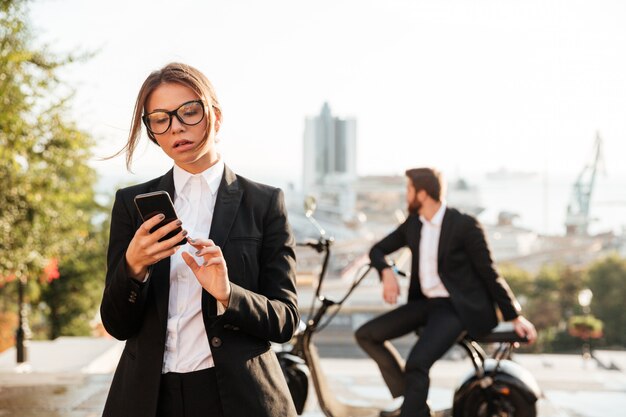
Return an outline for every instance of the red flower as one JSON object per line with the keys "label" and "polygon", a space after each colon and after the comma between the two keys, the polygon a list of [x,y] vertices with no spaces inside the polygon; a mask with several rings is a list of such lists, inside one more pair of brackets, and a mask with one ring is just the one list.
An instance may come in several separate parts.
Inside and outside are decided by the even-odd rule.
{"label": "red flower", "polygon": [[15,280],[16,278],[15,274],[10,274],[6,276],[0,276],[0,288],[4,287],[7,284]]}
{"label": "red flower", "polygon": [[46,280],[49,284],[50,283],[54,280],[59,278],[60,274],[58,268],[58,260],[55,258],[51,258],[48,263],[44,268],[43,272],[43,276]]}

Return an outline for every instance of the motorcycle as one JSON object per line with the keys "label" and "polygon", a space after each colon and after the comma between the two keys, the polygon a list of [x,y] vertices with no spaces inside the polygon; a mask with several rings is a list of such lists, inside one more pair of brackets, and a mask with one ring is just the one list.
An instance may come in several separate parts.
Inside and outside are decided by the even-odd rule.
{"label": "motorcycle", "polygon": [[[502,323],[486,336],[477,340],[465,335],[457,342],[464,349],[473,365],[473,370],[466,375],[454,392],[452,409],[435,412],[439,416],[466,417],[536,417],[536,401],[542,396],[540,387],[530,372],[510,359],[514,347],[527,341],[519,337],[508,323]],[[326,273],[333,240],[312,216],[315,209],[315,201],[311,199],[306,202],[306,216],[319,231],[319,239],[302,242],[297,245],[309,247],[324,255],[309,316],[305,322],[301,322],[293,338],[286,344],[273,346],[276,352],[298,414],[302,414],[306,405],[311,381],[320,407],[326,417],[355,417],[378,416],[379,408],[349,405],[339,401],[330,389],[320,364],[320,358],[313,342],[314,334],[327,326],[339,311],[341,307],[372,269],[371,264],[359,271],[344,296],[338,301],[334,301],[320,294]],[[492,356],[487,355],[479,343],[496,344]],[[407,275],[393,266],[394,271],[401,276]]]}

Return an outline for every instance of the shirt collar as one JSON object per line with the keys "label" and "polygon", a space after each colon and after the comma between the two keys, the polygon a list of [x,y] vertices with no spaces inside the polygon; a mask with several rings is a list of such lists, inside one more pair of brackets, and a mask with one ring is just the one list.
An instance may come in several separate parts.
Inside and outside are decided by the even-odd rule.
{"label": "shirt collar", "polygon": [[196,174],[192,174],[175,164],[173,170],[173,174],[176,193],[181,193],[188,181],[193,177],[200,177],[205,181],[209,188],[210,192],[214,195],[217,193],[223,174],[225,166],[221,156],[217,163],[208,168],[203,172]]}
{"label": "shirt collar", "polygon": [[432,225],[437,226],[441,226],[445,213],[447,206],[446,201],[442,201],[442,203],[440,207],[430,221],[425,218],[426,217],[420,216],[421,223],[429,223]]}

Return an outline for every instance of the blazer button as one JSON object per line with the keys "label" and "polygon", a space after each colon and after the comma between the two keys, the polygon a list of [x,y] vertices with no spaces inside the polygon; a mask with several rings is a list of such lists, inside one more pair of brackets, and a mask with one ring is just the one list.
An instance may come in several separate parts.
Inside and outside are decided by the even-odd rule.
{"label": "blazer button", "polygon": [[212,347],[217,348],[218,348],[222,345],[222,341],[221,338],[217,337],[212,337],[210,341]]}

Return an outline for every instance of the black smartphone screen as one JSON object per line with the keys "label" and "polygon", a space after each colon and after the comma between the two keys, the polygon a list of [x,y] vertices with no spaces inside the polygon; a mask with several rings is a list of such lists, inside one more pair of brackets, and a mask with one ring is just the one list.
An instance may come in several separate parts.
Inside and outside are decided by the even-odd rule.
{"label": "black smartphone screen", "polygon": [[[160,213],[164,214],[165,218],[150,230],[150,233],[167,224],[178,219],[171,199],[169,195],[166,191],[158,191],[150,193],[135,195],[134,202],[144,222],[154,216]],[[180,226],[159,240],[159,242],[169,239],[179,233],[182,229]],[[184,238],[176,245],[182,245],[186,243],[188,239]]]}

